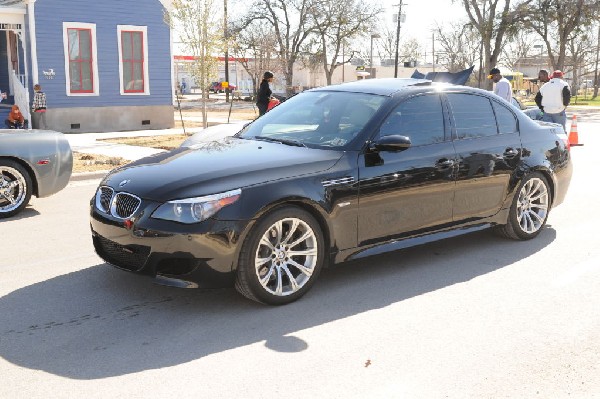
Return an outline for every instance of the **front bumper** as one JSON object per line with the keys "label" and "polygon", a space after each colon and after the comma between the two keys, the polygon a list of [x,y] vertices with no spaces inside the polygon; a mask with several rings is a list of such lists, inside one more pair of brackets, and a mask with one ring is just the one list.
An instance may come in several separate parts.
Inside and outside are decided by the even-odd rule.
{"label": "front bumper", "polygon": [[166,277],[193,283],[199,287],[208,288],[232,286],[235,278],[235,269],[240,241],[239,236],[249,222],[208,220],[194,225],[186,225],[168,221],[153,219],[149,217],[159,204],[147,204],[130,219],[121,220],[102,213],[91,203],[91,225],[93,244],[98,255],[109,264],[124,270],[153,277]]}

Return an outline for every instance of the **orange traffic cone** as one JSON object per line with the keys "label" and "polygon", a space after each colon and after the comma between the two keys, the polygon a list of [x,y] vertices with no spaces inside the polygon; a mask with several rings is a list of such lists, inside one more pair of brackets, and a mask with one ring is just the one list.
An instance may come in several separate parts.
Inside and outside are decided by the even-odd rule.
{"label": "orange traffic cone", "polygon": [[583,146],[583,144],[580,144],[578,138],[577,124],[577,120],[576,115],[573,115],[570,131],[568,138],[570,147],[571,146]]}

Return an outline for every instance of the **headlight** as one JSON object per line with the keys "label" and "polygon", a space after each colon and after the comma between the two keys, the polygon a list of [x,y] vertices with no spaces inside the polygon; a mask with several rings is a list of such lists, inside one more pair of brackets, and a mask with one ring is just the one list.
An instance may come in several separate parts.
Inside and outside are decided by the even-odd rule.
{"label": "headlight", "polygon": [[237,201],[241,194],[241,189],[237,189],[231,191],[207,196],[183,199],[170,201],[158,207],[152,215],[152,218],[159,219],[169,220],[188,224],[200,222],[210,217],[224,207]]}

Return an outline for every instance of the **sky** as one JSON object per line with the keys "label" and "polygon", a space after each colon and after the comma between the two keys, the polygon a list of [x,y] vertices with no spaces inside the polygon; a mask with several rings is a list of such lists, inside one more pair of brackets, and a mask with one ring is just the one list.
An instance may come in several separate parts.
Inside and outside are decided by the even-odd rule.
{"label": "sky", "polygon": [[[432,29],[436,27],[436,23],[442,25],[458,20],[466,20],[467,17],[461,0],[455,0],[453,5],[452,0],[403,0],[402,11],[406,19],[401,25],[401,31],[400,36],[401,42],[409,38],[414,38],[418,40],[425,51],[429,52],[432,45],[431,37],[432,35]],[[393,21],[393,14],[398,13],[398,8],[399,0],[364,0],[378,2],[385,10],[381,18],[394,32],[397,26]],[[229,12],[234,14],[246,0],[229,0],[232,5]],[[176,43],[174,50],[176,54],[184,54],[184,49]],[[221,4],[218,0],[216,4]]]}
{"label": "sky", "polygon": [[[453,5],[451,0],[403,0],[402,12],[406,17],[405,22],[401,24],[401,41],[410,37],[417,39],[423,47],[431,47],[431,43],[432,29],[436,27],[436,23],[442,26],[449,23],[459,20],[467,20],[467,15],[461,0],[456,0]],[[398,13],[398,8],[399,0],[383,0],[382,3],[386,10],[386,15],[384,17],[389,25],[395,29],[395,25],[392,20],[392,14]]]}

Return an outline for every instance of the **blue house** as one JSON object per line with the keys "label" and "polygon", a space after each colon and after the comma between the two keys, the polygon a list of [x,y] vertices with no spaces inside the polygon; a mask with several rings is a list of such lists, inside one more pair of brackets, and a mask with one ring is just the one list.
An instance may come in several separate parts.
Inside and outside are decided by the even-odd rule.
{"label": "blue house", "polygon": [[115,131],[168,128],[174,126],[173,99],[172,41],[170,28],[164,21],[164,13],[171,5],[171,0],[0,0],[0,90],[3,94],[0,104],[0,121],[2,125],[12,103],[19,105],[24,115],[29,118],[34,85],[39,83],[47,96],[48,110],[46,118],[49,129],[67,133]]}

